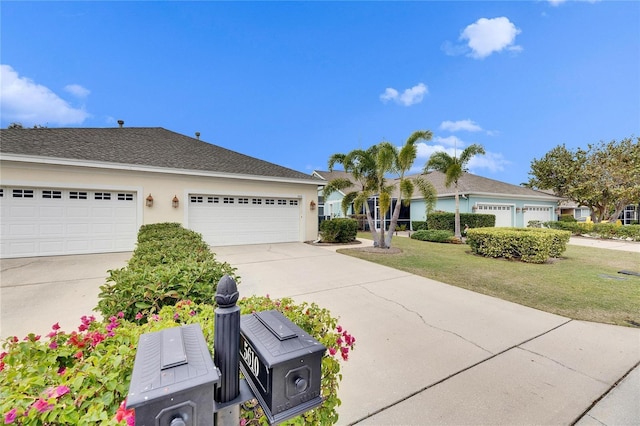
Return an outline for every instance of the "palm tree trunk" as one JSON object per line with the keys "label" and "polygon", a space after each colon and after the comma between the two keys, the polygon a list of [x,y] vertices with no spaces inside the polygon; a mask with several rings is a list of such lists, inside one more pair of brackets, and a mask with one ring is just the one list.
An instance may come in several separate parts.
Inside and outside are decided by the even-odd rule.
{"label": "palm tree trunk", "polygon": [[396,200],[396,205],[394,209],[386,239],[386,246],[391,248],[391,241],[394,233],[397,226],[397,222],[399,218],[401,207],[401,201],[400,197]]}
{"label": "palm tree trunk", "polygon": [[461,238],[460,220],[459,203],[459,199],[458,186],[456,182],[455,187],[455,217],[454,219],[455,237],[460,238]]}
{"label": "palm tree trunk", "polygon": [[365,211],[368,223],[372,237],[375,246],[379,246],[380,244],[378,240],[378,234],[376,230],[374,221],[372,217],[370,208],[369,207],[368,202],[364,202],[365,207]]}

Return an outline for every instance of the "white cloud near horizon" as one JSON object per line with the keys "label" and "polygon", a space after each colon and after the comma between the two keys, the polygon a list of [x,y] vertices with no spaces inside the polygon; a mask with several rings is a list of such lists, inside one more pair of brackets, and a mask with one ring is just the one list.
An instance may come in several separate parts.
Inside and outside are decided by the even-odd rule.
{"label": "white cloud near horizon", "polygon": [[[19,75],[11,66],[3,64],[0,67],[0,113],[4,120],[18,122],[26,126],[54,124],[61,125],[80,124],[91,115],[82,108],[75,108],[47,87],[36,83],[31,79]],[[65,89],[75,96],[86,97],[90,92],[81,86],[77,85],[68,85]]]}
{"label": "white cloud near horizon", "polygon": [[384,93],[379,96],[383,104],[389,101],[393,101],[401,105],[408,106],[422,102],[424,95],[428,94],[428,87],[423,83],[418,83],[418,84],[406,90],[401,94],[395,88],[386,88]]}
{"label": "white cloud near horizon", "polygon": [[[566,3],[571,0],[546,0],[553,6],[558,6],[561,4]],[[596,3],[602,0],[572,0],[578,2]]]}
{"label": "white cloud near horizon", "polygon": [[476,123],[469,119],[464,120],[455,121],[448,121],[443,121],[440,125],[440,130],[446,130],[452,132],[463,131],[474,132],[483,131],[482,127],[481,127]]}
{"label": "white cloud near horizon", "polygon": [[476,59],[483,59],[494,53],[505,50],[513,52],[518,52],[522,50],[521,46],[515,44],[515,38],[522,31],[505,17],[499,17],[495,18],[480,18],[474,23],[467,26],[462,32],[458,39],[466,45],[455,45],[448,41],[444,42],[441,49],[448,55],[455,56],[463,54],[470,50],[472,51],[466,55]]}

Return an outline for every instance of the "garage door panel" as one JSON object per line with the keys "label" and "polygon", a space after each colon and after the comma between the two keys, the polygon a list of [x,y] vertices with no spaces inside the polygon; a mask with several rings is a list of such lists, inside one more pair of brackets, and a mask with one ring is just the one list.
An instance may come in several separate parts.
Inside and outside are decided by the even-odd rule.
{"label": "garage door panel", "polygon": [[255,196],[236,196],[224,194],[195,194],[189,196],[189,225],[191,229],[202,234],[205,241],[212,245],[232,245],[300,241],[300,213],[299,200],[294,198],[270,198]]}
{"label": "garage door panel", "polygon": [[0,257],[16,257],[92,253],[134,250],[138,226],[136,197],[135,193],[117,193],[123,200],[117,200],[116,193],[78,189],[16,188],[8,188],[4,187],[0,193],[0,210],[2,214],[2,244],[0,250]]}

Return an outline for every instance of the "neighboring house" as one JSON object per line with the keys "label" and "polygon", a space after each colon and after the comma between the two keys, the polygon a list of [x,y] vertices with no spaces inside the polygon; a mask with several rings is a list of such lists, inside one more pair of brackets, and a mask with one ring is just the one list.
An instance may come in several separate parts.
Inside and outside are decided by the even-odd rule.
{"label": "neighboring house", "polygon": [[[342,209],[342,200],[346,194],[355,190],[356,190],[355,186],[348,188],[343,191],[335,191],[326,198],[323,197],[322,192],[322,188],[319,188],[318,193],[318,215],[321,220],[334,218],[345,217],[345,215]],[[342,178],[346,178],[352,180],[350,174],[343,171],[334,171],[330,172],[326,171],[313,171],[312,177],[322,179],[328,182],[335,179]],[[347,210],[347,217],[353,214],[353,206],[350,206]]]}
{"label": "neighboring house", "polygon": [[127,251],[134,249],[138,230],[141,225],[162,222],[177,222],[202,234],[206,242],[214,246],[314,240],[318,233],[316,203],[318,187],[325,183],[320,179],[211,144],[186,136],[161,128],[126,128],[121,121],[119,128],[72,128],[0,129],[0,171],[1,257],[18,257]]}
{"label": "neighboring house", "polygon": [[[460,198],[460,213],[480,213],[496,215],[496,227],[526,227],[530,221],[547,221],[556,220],[556,211],[560,198],[525,187],[513,185],[471,174],[466,172],[458,182],[458,190]],[[435,171],[423,176],[433,184],[437,193],[437,200],[434,210],[451,212],[455,212],[455,189],[453,185],[448,188],[444,185],[445,178],[444,174]],[[416,189],[411,200],[408,217],[404,222],[426,221],[426,205],[420,194]],[[324,172],[314,172],[321,176],[325,176]],[[372,201],[376,203],[375,196]]]}

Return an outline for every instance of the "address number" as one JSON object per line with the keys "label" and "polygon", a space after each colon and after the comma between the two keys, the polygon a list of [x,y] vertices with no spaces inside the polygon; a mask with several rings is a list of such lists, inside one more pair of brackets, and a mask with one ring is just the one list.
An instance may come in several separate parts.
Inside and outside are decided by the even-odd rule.
{"label": "address number", "polygon": [[246,340],[243,341],[243,347],[241,355],[246,364],[248,368],[255,377],[259,377],[260,367],[260,363],[258,357],[253,350]]}

